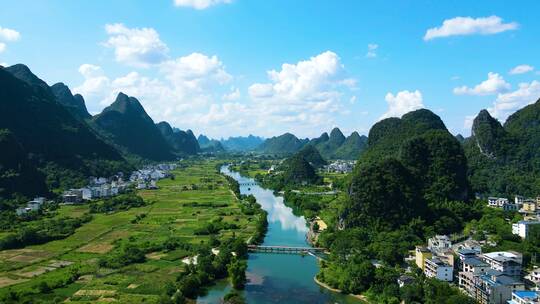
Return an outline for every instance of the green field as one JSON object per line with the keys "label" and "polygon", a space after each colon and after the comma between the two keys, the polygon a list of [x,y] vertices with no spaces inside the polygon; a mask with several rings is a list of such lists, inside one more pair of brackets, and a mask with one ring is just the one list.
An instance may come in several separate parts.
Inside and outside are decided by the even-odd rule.
{"label": "green field", "polygon": [[[179,238],[183,243],[198,244],[209,241],[210,235],[194,235],[195,230],[202,227],[211,220],[219,220],[224,223],[234,224],[239,228],[221,230],[215,238],[222,239],[234,236],[248,239],[254,231],[254,223],[253,219],[241,213],[238,201],[230,190],[224,177],[216,172],[216,161],[183,161],[183,167],[173,171],[174,179],[164,179],[158,182],[159,190],[145,190],[138,193],[149,205],[110,214],[94,214],[92,220],[76,230],[74,234],[64,239],[49,242],[41,245],[29,246],[22,249],[0,251],[0,296],[24,294],[21,298],[30,299],[33,304],[43,300],[63,301],[69,298],[71,302],[82,303],[108,302],[116,300],[122,303],[152,303],[157,302],[164,289],[167,282],[174,280],[177,274],[183,270],[184,266],[181,259],[194,253],[182,249],[147,253],[145,262],[133,264],[117,269],[108,269],[98,266],[98,260],[114,251],[115,246],[123,242],[139,244],[163,241],[171,237]],[[88,205],[61,206],[56,216],[80,217],[88,211]],[[62,285],[62,281],[75,267],[81,275],[75,282]],[[40,289],[42,280],[53,286],[52,290]],[[144,218],[135,220],[140,214],[145,214]]]}

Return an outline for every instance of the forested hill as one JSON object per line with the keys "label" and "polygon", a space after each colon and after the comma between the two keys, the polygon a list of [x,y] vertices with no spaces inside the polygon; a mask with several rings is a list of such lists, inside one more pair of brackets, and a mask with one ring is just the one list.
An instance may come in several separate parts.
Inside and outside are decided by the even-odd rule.
{"label": "forested hill", "polygon": [[206,136],[202,134],[201,133],[197,139],[200,146],[202,152],[209,153],[221,153],[226,151],[221,142],[215,139],[211,139]]}
{"label": "forested hill", "polygon": [[429,110],[422,109],[406,114],[401,118],[390,118],[380,121],[372,127],[369,133],[368,147],[361,156],[352,176],[349,201],[345,209],[344,220],[346,225],[351,226],[363,225],[370,223],[383,227],[396,227],[406,224],[414,218],[422,218],[429,223],[435,217],[431,216],[441,204],[450,201],[468,201],[470,193],[467,178],[467,163],[462,146],[454,136],[449,133],[441,119]]}
{"label": "forested hill", "polygon": [[83,119],[88,119],[92,117],[88,112],[85,103],[84,98],[79,94],[73,95],[69,88],[63,83],[57,83],[50,87],[57,100],[61,104],[65,107],[76,117]]}
{"label": "forested hill", "polygon": [[307,139],[299,139],[294,135],[290,133],[285,133],[285,134],[267,139],[256,149],[260,152],[267,154],[276,154],[281,155],[294,153],[301,149],[309,140]]}
{"label": "forested hill", "polygon": [[[2,172],[0,186],[5,194],[1,197],[8,197],[16,192],[20,192],[19,181],[29,180],[36,181],[26,184],[23,194],[45,194],[42,184],[46,180],[50,188],[73,185],[83,180],[85,176],[110,173],[126,167],[126,163],[119,152],[99,138],[85,123],[76,118],[63,106],[56,99],[50,88],[47,84],[36,76],[25,65],[17,65],[0,70],[0,129],[4,129],[2,139],[2,156],[0,167],[12,169]],[[17,153],[16,159],[10,156]],[[14,165],[18,163],[22,166]]]}
{"label": "forested hill", "polygon": [[540,186],[537,182],[540,176],[540,99],[535,103],[527,106],[511,115],[503,125],[489,114],[487,110],[482,110],[474,120],[472,128],[471,137],[465,140],[464,145],[470,168],[469,176],[475,192],[490,195],[521,195],[534,196],[540,193]]}
{"label": "forested hill", "polygon": [[357,160],[367,145],[367,136],[360,136],[355,130],[349,137],[345,137],[339,128],[334,128],[329,135],[325,132],[320,137],[312,139],[309,144],[317,148],[317,149],[325,159],[340,159]]}
{"label": "forested hill", "polygon": [[126,148],[128,152],[139,156],[145,159],[160,161],[161,160],[171,160],[175,158],[171,147],[137,99],[126,95],[120,92],[116,99],[111,105],[107,107],[99,114],[93,117],[93,122],[101,129],[111,136],[111,138],[114,143]]}
{"label": "forested hill", "polygon": [[190,130],[184,131],[177,129],[173,129],[168,122],[163,121],[156,125],[162,135],[168,143],[172,148],[174,152],[180,156],[192,155],[196,155],[200,151],[200,147],[198,142],[194,135]]}

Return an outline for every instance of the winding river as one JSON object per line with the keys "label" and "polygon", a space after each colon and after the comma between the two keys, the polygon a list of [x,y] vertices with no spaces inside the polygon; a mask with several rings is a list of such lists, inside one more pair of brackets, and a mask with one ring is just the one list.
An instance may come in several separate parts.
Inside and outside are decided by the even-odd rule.
{"label": "winding river", "polygon": [[[262,304],[273,303],[288,304],[307,303],[311,304],[336,303],[348,304],[360,303],[358,299],[329,291],[317,285],[313,279],[318,271],[318,263],[314,257],[288,254],[250,253],[248,261],[247,277],[248,281],[244,293],[247,303],[254,304]],[[253,194],[262,208],[268,212],[268,231],[264,240],[264,245],[309,246],[306,241],[305,236],[308,230],[305,218],[293,215],[292,209],[284,205],[283,198],[275,195],[271,191],[254,184],[255,180],[242,176],[238,173],[230,171],[228,167],[223,166],[221,172],[234,178],[241,184],[250,184],[250,186],[240,186],[241,194]],[[202,304],[212,304],[221,303],[221,299],[231,289],[227,281],[221,281],[209,289],[207,294],[198,298],[197,303]]]}

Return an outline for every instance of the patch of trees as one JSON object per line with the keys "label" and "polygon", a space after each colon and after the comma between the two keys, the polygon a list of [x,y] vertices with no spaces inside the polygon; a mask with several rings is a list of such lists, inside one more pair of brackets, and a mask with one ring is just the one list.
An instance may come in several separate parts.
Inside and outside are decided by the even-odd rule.
{"label": "patch of trees", "polygon": [[251,244],[257,244],[262,243],[266,234],[268,225],[267,216],[267,212],[261,208],[260,204],[257,203],[256,198],[252,195],[242,195],[241,199],[241,205],[240,205],[242,213],[246,215],[256,215],[256,222],[255,231],[251,239]]}
{"label": "patch of trees", "polygon": [[17,227],[13,232],[8,234],[0,240],[0,250],[19,248],[22,248],[26,246],[46,243],[50,241],[66,238],[75,232],[75,230],[91,220],[93,216],[86,214],[78,218],[72,218],[68,217],[55,219],[45,219],[24,223]]}
{"label": "patch of trees", "polygon": [[218,279],[222,279],[229,276],[232,284],[235,289],[242,289],[246,283],[245,270],[246,269],[247,247],[245,240],[237,238],[233,238],[224,241],[218,246],[219,252],[216,256],[211,251],[211,246],[201,246],[197,251],[197,264],[191,264],[186,267],[186,271],[180,274],[177,278],[175,285],[176,291],[168,296],[175,298],[180,298],[185,300],[185,298],[195,299],[200,293],[203,287]]}
{"label": "patch of trees", "polygon": [[219,218],[214,219],[208,223],[206,223],[201,227],[195,229],[194,234],[197,235],[210,235],[217,234],[222,230],[234,230],[239,228],[238,224],[224,222],[222,217],[217,217]]}
{"label": "patch of trees", "polygon": [[124,211],[132,208],[145,206],[146,204],[142,198],[133,192],[119,195],[106,199],[100,202],[91,203],[89,207],[89,213],[109,213],[119,211]]}

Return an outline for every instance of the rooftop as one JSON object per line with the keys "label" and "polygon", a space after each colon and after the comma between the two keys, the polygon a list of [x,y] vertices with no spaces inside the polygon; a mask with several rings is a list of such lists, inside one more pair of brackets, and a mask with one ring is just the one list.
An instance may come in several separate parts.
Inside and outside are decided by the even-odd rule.
{"label": "rooftop", "polygon": [[464,260],[463,263],[466,264],[474,266],[488,266],[490,265],[481,260],[476,258],[468,258]]}

